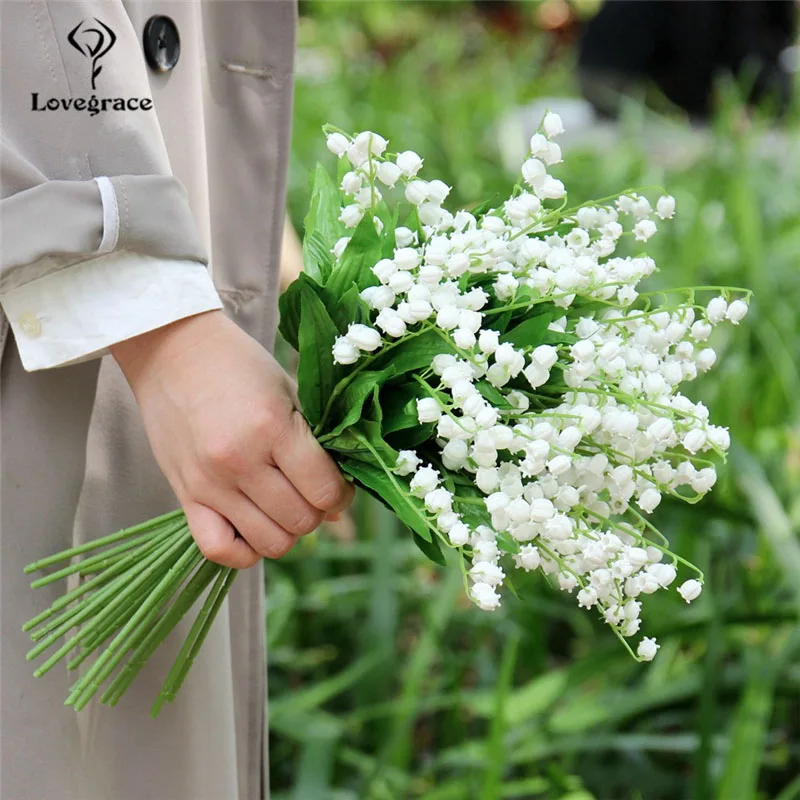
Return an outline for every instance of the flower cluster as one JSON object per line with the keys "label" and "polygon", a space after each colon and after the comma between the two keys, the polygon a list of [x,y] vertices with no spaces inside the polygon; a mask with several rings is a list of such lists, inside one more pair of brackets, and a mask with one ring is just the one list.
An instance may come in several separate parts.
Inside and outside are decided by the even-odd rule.
{"label": "flower cluster", "polygon": [[[701,305],[692,289],[666,296],[661,307],[654,302],[658,295],[639,292],[639,284],[657,268],[647,254],[617,256],[618,245],[627,237],[637,249],[675,214],[675,199],[665,194],[652,206],[648,198],[630,191],[612,203],[566,208],[566,188],[549,170],[563,160],[555,138],[564,130],[559,116],[549,113],[534,136],[516,188],[505,202],[480,214],[443,208],[450,186],[418,178],[423,159],[411,151],[389,155],[385,138],[368,131],[351,138],[337,132],[328,135],[328,148],[351,165],[340,186],[347,199],[339,220],[351,229],[370,213],[380,234],[384,227],[375,210],[383,190],[402,184],[406,200],[416,208],[418,227],[396,227],[394,255],[373,265],[374,282],[360,294],[372,312],[371,325],[354,324],[334,343],[335,363],[352,366],[423,330],[435,331],[442,341],[442,352],[415,379],[425,394],[417,402],[418,422],[435,426],[435,435],[416,450],[402,450],[392,471],[424,508],[427,523],[451,547],[467,549],[470,598],[483,610],[497,609],[507,569],[540,570],[586,609],[595,608],[624,640],[640,632],[641,597],[673,585],[681,563],[698,576],[681,582],[677,592],[689,603],[702,592],[702,572],[673,554],[648,517],[667,494],[693,503],[711,489],[717,477],[710,455],[724,455],[730,443],[727,429],[711,424],[707,408],[682,394],[679,387],[714,366],[717,354],[707,343],[714,326],[726,320],[737,325],[748,312],[747,293],[739,300],[726,290]],[[638,658],[652,660],[659,644],[645,636],[638,645]],[[468,477],[475,493],[453,490],[452,472]],[[350,240],[344,236],[332,250],[340,259]]]}

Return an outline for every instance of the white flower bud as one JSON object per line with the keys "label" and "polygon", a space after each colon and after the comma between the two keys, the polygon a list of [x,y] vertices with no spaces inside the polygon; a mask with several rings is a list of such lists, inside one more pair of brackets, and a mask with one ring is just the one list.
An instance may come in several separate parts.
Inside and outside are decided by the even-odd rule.
{"label": "white flower bud", "polygon": [[716,353],[713,348],[705,348],[698,353],[696,360],[696,364],[698,369],[704,372],[710,370],[716,361]]}
{"label": "white flower bud", "polygon": [[500,597],[490,584],[483,582],[476,582],[471,589],[471,597],[482,610],[489,611],[493,611],[500,606]]}
{"label": "white flower bud", "polygon": [[389,161],[383,161],[378,166],[376,171],[377,177],[383,184],[389,187],[394,187],[401,176],[402,172],[400,168],[395,164]]}
{"label": "white flower bud", "polygon": [[547,175],[536,188],[536,192],[539,197],[543,199],[551,199],[555,200],[563,198],[566,194],[566,190],[563,182],[548,175]]}
{"label": "white flower bud", "polygon": [[652,661],[655,657],[660,646],[657,642],[655,638],[644,637],[638,646],[637,651],[638,656],[644,661]]}
{"label": "white flower bud", "polygon": [[564,132],[564,127],[560,115],[554,112],[548,112],[545,116],[543,122],[543,129],[548,138],[555,138]]}
{"label": "white flower bud", "polygon": [[382,285],[380,286],[371,286],[364,289],[360,294],[361,297],[371,308],[379,311],[385,308],[391,307],[395,302],[396,296],[393,290],[389,286]]}
{"label": "white flower bud", "polygon": [[696,599],[702,593],[702,584],[697,580],[693,579],[689,579],[682,584],[677,590],[681,597],[688,603],[689,603]]}
{"label": "white flower bud", "polygon": [[414,451],[410,450],[400,450],[395,464],[394,471],[397,475],[404,476],[410,474],[416,470],[420,466],[421,461]]}
{"label": "white flower bud", "polygon": [[428,492],[424,497],[424,504],[427,510],[435,514],[452,510],[453,495],[446,488],[437,488]]}
{"label": "white flower bud", "polygon": [[533,545],[526,544],[521,547],[519,552],[514,559],[517,566],[526,571],[534,570],[539,568],[541,561],[540,554],[537,548]]}
{"label": "white flower bud", "polygon": [[721,322],[725,317],[728,307],[727,303],[723,297],[714,297],[709,303],[706,309],[706,315],[708,320],[712,325]]}
{"label": "white flower bud", "polygon": [[360,356],[360,351],[356,346],[345,337],[340,336],[336,340],[333,347],[333,359],[335,363],[345,365],[353,364],[359,360]]}
{"label": "white flower bud", "polygon": [[438,285],[442,277],[443,273],[441,267],[429,264],[424,264],[419,270],[417,274],[418,283],[429,287]]}
{"label": "white flower bud", "polygon": [[379,332],[373,328],[362,324],[352,324],[348,326],[347,339],[360,350],[368,352],[372,352],[378,348],[382,342]]}
{"label": "white flower bud", "polygon": [[675,198],[669,195],[666,195],[659,198],[657,202],[656,209],[658,216],[662,219],[670,219],[674,216],[676,205]]}
{"label": "white flower bud", "polygon": [[407,292],[414,284],[414,277],[410,272],[399,270],[388,279],[388,284],[391,289],[397,293],[400,294]]}
{"label": "white flower bud", "polygon": [[468,527],[462,522],[456,522],[448,531],[448,537],[451,543],[455,546],[462,547],[468,543],[470,538],[470,532]]}
{"label": "white flower bud", "polygon": [[524,179],[533,189],[541,184],[547,174],[545,164],[537,158],[530,158],[523,163],[521,171]]}
{"label": "white flower bud", "polygon": [[689,452],[694,454],[699,450],[703,448],[706,443],[707,439],[706,433],[702,430],[696,428],[689,431],[684,437],[682,441],[683,447]]}
{"label": "white flower bud", "polygon": [[530,519],[535,522],[545,522],[553,517],[555,513],[555,509],[552,502],[545,498],[539,498],[532,501],[530,505]]}
{"label": "white flower bud", "polygon": [[436,317],[436,325],[443,330],[451,330],[457,327],[459,323],[459,309],[455,306],[445,306],[439,310]]}
{"label": "white flower bud", "polygon": [[406,324],[395,310],[390,308],[385,308],[379,312],[375,322],[376,326],[382,330],[388,335],[394,338],[399,338],[405,335],[407,329]]}
{"label": "white flower bud", "polygon": [[558,358],[557,348],[549,345],[540,345],[534,349],[531,355],[532,360],[549,371],[554,365]]}
{"label": "white flower bud", "polygon": [[666,563],[657,563],[650,565],[647,569],[647,573],[656,579],[659,585],[664,588],[668,587],[675,579],[677,574],[674,566]]}
{"label": "white flower bud", "polygon": [[490,354],[495,352],[499,344],[499,332],[491,329],[482,330],[478,338],[478,344],[479,348],[483,353]]}
{"label": "white flower bud", "polygon": [[417,153],[409,150],[398,154],[396,161],[397,165],[406,177],[415,177],[423,165],[423,161]]}
{"label": "white flower bud", "polygon": [[421,259],[420,254],[416,249],[409,247],[401,247],[395,250],[393,259],[399,270],[412,270],[419,266]]}
{"label": "white flower bud", "polygon": [[329,151],[340,158],[346,153],[350,145],[349,141],[346,136],[340,133],[330,133],[326,139],[326,144]]}
{"label": "white flower bud", "polygon": [[377,262],[372,268],[372,272],[382,284],[387,284],[391,276],[395,274],[398,270],[397,266],[394,261],[384,258]]}
{"label": "white flower bud", "polygon": [[356,204],[351,204],[343,208],[338,218],[338,220],[344,224],[346,228],[353,228],[357,226],[363,217],[364,213],[363,209]]}
{"label": "white flower bud", "polygon": [[362,189],[362,178],[358,173],[351,171],[344,175],[341,186],[342,190],[347,194],[351,195],[355,195]]}
{"label": "white flower bud", "polygon": [[641,494],[637,502],[638,506],[646,513],[650,513],[658,506],[661,501],[661,493],[655,487],[650,487]]}
{"label": "white flower bud", "polygon": [[430,466],[418,468],[410,483],[410,488],[412,493],[417,496],[424,496],[431,492],[438,486],[439,480],[439,473]]}
{"label": "white flower bud", "polygon": [[481,467],[476,471],[475,481],[478,488],[486,494],[493,492],[499,485],[499,478],[497,468],[491,467]]}
{"label": "white flower bud", "polygon": [[428,199],[428,186],[427,182],[420,180],[415,180],[408,183],[405,193],[405,198],[410,203],[418,206]]}
{"label": "white flower bud", "polygon": [[729,306],[726,312],[726,318],[734,324],[738,324],[746,315],[748,312],[748,306],[746,302],[742,300],[734,300]]}
{"label": "white flower bud", "polygon": [[427,199],[437,205],[441,205],[450,193],[451,188],[441,180],[433,180],[428,183],[428,194]]}
{"label": "white flower bud", "polygon": [[418,419],[420,423],[427,423],[438,422],[442,414],[442,410],[437,399],[430,397],[419,399],[416,402]]}
{"label": "white flower bud", "polygon": [[646,242],[657,232],[657,225],[652,219],[642,219],[633,227],[634,238],[639,241]]}
{"label": "white flower bud", "polygon": [[354,145],[373,155],[380,156],[386,149],[388,143],[383,137],[378,134],[371,131],[365,131],[358,134],[354,141]]}
{"label": "white flower bud", "polygon": [[400,226],[395,229],[395,240],[398,248],[405,248],[414,244],[417,239],[416,233],[404,226]]}

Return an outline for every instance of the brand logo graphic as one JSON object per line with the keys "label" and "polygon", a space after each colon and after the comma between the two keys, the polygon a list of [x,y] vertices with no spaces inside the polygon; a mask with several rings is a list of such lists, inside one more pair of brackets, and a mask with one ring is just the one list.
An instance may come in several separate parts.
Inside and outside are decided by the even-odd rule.
{"label": "brand logo graphic", "polygon": [[113,47],[117,39],[116,35],[109,26],[96,18],[90,18],[82,21],[74,28],[70,32],[67,38],[70,44],[84,56],[91,59],[91,89],[96,91],[96,80],[103,67],[98,63]]}

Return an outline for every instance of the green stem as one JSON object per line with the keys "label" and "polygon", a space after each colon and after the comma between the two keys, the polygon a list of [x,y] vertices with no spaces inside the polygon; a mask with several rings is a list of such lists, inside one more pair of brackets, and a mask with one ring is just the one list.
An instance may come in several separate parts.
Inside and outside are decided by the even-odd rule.
{"label": "green stem", "polygon": [[59,562],[106,545],[111,544],[139,533],[159,526],[170,521],[178,515],[184,514],[181,508],[140,524],[94,540],[47,557],[27,565],[24,569],[25,574],[30,573]]}
{"label": "green stem", "polygon": [[171,670],[150,712],[151,717],[157,717],[164,703],[173,701],[192,665],[237,574],[236,570],[225,568],[218,573],[214,584]]}

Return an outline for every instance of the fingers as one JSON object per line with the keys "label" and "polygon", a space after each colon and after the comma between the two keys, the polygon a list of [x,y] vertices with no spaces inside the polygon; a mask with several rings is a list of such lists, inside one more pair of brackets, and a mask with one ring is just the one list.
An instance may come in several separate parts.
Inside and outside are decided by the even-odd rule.
{"label": "fingers", "polygon": [[318,443],[300,413],[296,410],[292,415],[288,425],[273,442],[272,457],[277,466],[303,498],[313,506],[323,512],[334,513],[345,509],[351,504],[355,489],[344,478],[334,462]]}
{"label": "fingers", "polygon": [[241,481],[240,488],[249,499],[266,515],[285,531],[295,537],[305,535],[315,530],[325,517],[324,512],[313,506],[304,498],[278,469],[268,466]]}
{"label": "fingers", "polygon": [[231,523],[252,549],[264,558],[273,559],[282,558],[299,540],[282,528],[259,508],[241,491],[226,493],[215,505],[226,519]]}
{"label": "fingers", "polygon": [[192,535],[202,554],[209,560],[227,567],[242,569],[252,566],[261,559],[261,555],[252,548],[245,539],[237,536],[233,525],[214,510],[202,504],[193,502],[184,502],[183,506]]}

